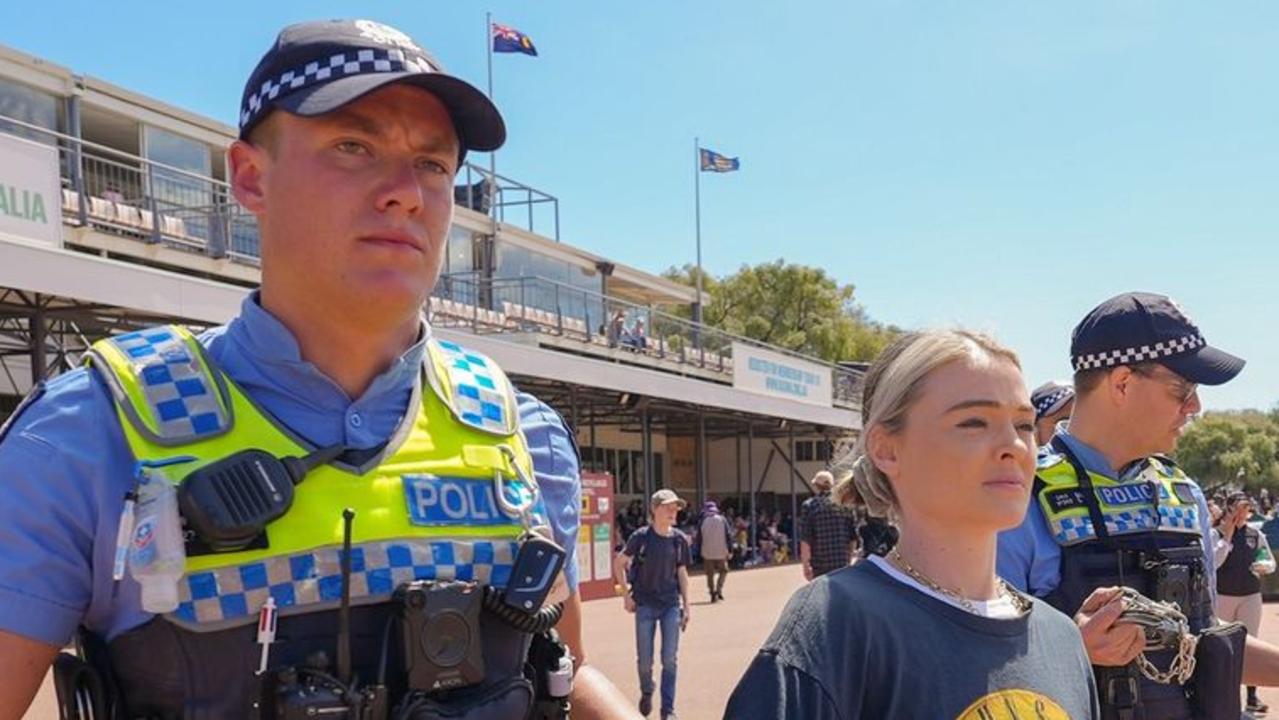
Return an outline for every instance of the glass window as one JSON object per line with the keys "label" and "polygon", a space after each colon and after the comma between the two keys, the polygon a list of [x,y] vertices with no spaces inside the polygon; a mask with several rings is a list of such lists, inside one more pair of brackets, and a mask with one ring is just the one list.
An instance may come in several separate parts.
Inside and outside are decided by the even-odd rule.
{"label": "glass window", "polygon": [[150,126],[144,126],[144,153],[146,158],[169,167],[185,171],[198,177],[163,168],[154,169],[153,192],[162,205],[189,208],[208,208],[212,203],[212,186],[207,178],[211,176],[211,157],[209,148],[201,142]]}
{"label": "glass window", "polygon": [[643,455],[642,451],[630,451],[631,463],[633,471],[632,476],[635,489],[635,492],[640,493],[644,492],[646,488],[646,476]]}
{"label": "glass window", "polygon": [[448,239],[448,248],[446,258],[445,272],[452,274],[473,272],[475,268],[474,235],[470,230],[457,226],[450,227]]}
{"label": "glass window", "polygon": [[[56,132],[60,129],[62,104],[58,97],[40,90],[4,79],[0,79],[0,115]],[[11,134],[47,144],[55,144],[54,138],[48,134],[7,123],[0,122],[0,128]]]}
{"label": "glass window", "polygon": [[814,459],[813,454],[813,447],[811,442],[807,441],[797,441],[795,445],[795,461],[798,462],[812,461]]}

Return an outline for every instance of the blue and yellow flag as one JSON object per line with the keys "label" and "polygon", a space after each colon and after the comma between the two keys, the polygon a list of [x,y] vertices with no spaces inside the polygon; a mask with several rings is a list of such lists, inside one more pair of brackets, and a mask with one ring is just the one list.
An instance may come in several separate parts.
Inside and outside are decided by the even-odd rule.
{"label": "blue and yellow flag", "polygon": [[704,172],[718,172],[720,173],[736,171],[740,169],[740,163],[739,158],[734,157],[732,158],[726,157],[715,152],[704,148],[699,148],[700,158],[700,170]]}
{"label": "blue and yellow flag", "polygon": [[528,36],[513,28],[493,23],[492,27],[493,45],[493,52],[502,53],[521,53],[537,57],[538,53],[532,41]]}

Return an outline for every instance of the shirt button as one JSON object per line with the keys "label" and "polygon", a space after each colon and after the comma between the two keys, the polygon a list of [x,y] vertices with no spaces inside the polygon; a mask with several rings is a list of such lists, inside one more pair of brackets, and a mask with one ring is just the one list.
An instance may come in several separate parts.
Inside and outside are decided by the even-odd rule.
{"label": "shirt button", "polygon": [[352,427],[358,428],[362,426],[362,416],[358,413],[352,413],[349,418],[349,421]]}

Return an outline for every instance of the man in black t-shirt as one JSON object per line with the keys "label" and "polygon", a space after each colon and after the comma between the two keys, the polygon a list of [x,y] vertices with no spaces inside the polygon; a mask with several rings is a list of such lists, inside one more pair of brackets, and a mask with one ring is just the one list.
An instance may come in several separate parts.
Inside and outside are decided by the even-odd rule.
{"label": "man in black t-shirt", "polygon": [[653,494],[650,505],[652,523],[633,532],[614,564],[614,583],[624,590],[626,610],[635,614],[640,693],[639,710],[646,718],[651,711],[654,686],[652,675],[655,630],[661,628],[661,720],[673,720],[679,635],[690,620],[687,567],[691,561],[690,545],[686,535],[674,527],[676,515],[686,505],[672,490],[662,489]]}

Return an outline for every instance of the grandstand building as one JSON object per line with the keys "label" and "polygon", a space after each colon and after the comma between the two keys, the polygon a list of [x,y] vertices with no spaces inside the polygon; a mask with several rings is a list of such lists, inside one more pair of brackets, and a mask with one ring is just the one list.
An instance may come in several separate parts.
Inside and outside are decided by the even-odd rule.
{"label": "grandstand building", "polygon": [[[621,263],[559,238],[559,203],[552,195],[468,164],[457,176],[458,207],[441,279],[426,311],[437,334],[495,357],[519,385],[553,404],[575,428],[585,469],[612,473],[617,506],[669,486],[691,501],[711,498],[745,510],[788,512],[809,493],[808,480],[830,460],[831,445],[860,426],[853,395],[860,372],[688,322],[680,313],[698,300],[693,289]],[[202,328],[226,322],[259,279],[256,219],[237,205],[228,190],[224,152],[237,133],[229,126],[38,58],[0,47],[0,419],[39,381],[77,366],[86,347],[100,337],[158,323],[179,322]]]}

